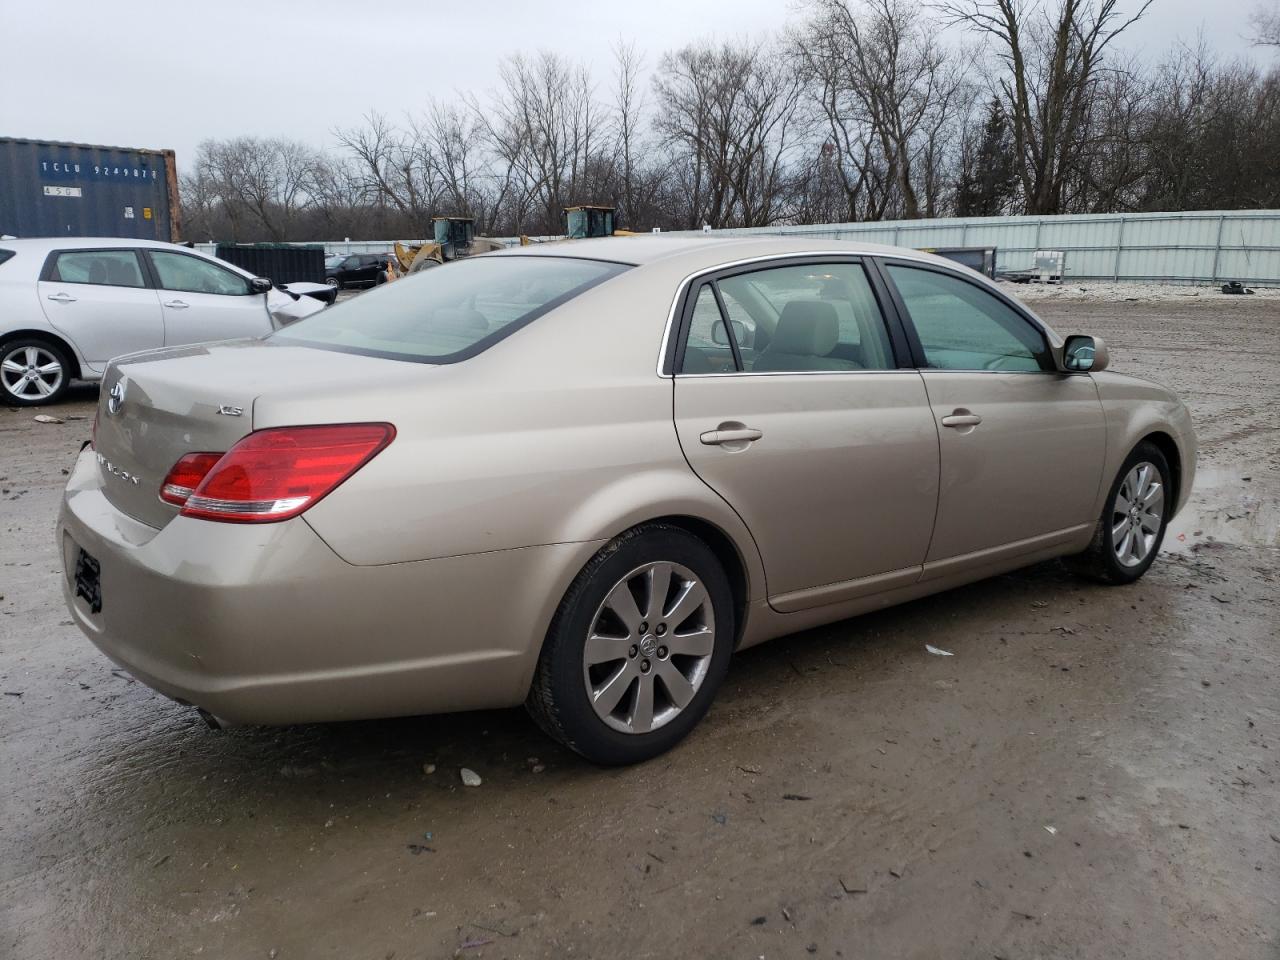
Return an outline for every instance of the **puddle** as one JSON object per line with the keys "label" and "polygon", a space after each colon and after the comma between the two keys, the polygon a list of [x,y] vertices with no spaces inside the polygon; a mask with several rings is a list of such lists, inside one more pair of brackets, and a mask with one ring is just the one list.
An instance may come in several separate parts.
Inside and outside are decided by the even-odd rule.
{"label": "puddle", "polygon": [[1273,476],[1233,468],[1203,467],[1198,469],[1190,501],[1170,525],[1163,544],[1164,550],[1176,553],[1193,553],[1220,544],[1244,546],[1280,546],[1280,482]]}

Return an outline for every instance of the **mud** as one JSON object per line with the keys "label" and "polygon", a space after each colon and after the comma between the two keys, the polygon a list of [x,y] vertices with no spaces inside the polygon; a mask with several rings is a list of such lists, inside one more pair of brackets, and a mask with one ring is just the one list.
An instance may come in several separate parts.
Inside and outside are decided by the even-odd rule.
{"label": "mud", "polygon": [[[219,733],[116,670],[77,633],[61,607],[52,529],[62,477],[91,423],[34,424],[31,411],[0,410],[0,952],[0,958],[126,957],[333,958],[512,957],[1029,957],[1276,958],[1280,953],[1280,654],[1277,650],[1277,495],[1280,490],[1280,311],[1272,301],[1225,299],[1182,303],[1045,302],[1036,306],[1061,332],[1097,332],[1110,342],[1115,367],[1176,385],[1194,410],[1203,446],[1201,480],[1160,561],[1140,584],[1119,590],[1082,583],[1051,563],[895,609],[776,641],[738,656],[712,715],[683,747],[638,769],[596,770],[546,742],[520,711]],[[56,414],[91,417],[93,389],[80,389]],[[482,786],[462,787],[460,766],[480,773]]]}

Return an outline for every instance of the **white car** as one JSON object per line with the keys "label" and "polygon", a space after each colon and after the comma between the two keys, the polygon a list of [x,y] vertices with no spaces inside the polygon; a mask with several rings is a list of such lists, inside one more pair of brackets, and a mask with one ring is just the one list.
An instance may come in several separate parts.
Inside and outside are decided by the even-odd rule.
{"label": "white car", "polygon": [[128,238],[66,238],[0,239],[0,401],[13,407],[51,403],[61,396],[72,379],[98,381],[111,358],[163,346],[265,336],[285,324],[323,309],[321,301],[272,286],[272,282],[190,248],[166,243]]}

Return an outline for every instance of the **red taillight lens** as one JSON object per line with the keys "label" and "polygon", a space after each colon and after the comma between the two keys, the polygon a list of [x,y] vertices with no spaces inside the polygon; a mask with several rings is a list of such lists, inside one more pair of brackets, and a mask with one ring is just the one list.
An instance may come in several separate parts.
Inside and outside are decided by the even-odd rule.
{"label": "red taillight lens", "polygon": [[[233,522],[273,522],[297,516],[335,489],[393,440],[396,431],[390,423],[372,423],[272,428],[250,433],[206,469],[202,479],[183,503],[181,516]],[[183,458],[174,470],[193,457],[211,456],[197,453]],[[202,465],[192,462],[191,469],[197,469]]]}
{"label": "red taillight lens", "polygon": [[191,453],[182,457],[169,472],[162,485],[160,496],[163,501],[179,506],[183,506],[213,467],[222,458],[222,453]]}

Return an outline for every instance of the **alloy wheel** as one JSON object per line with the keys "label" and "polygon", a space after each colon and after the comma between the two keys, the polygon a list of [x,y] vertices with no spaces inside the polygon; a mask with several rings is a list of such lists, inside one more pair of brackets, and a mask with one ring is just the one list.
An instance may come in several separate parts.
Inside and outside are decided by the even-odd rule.
{"label": "alloy wheel", "polygon": [[584,648],[583,675],[588,698],[597,716],[613,729],[630,734],[648,733],[671,721],[692,701],[706,677],[715,647],[715,618],[710,594],[696,574],[680,564],[653,561],[631,571],[612,588],[594,615]]}
{"label": "alloy wheel", "polygon": [[1119,563],[1127,568],[1137,566],[1147,559],[1158,539],[1163,522],[1164,506],[1164,490],[1160,470],[1152,462],[1142,461],[1132,467],[1118,490],[1112,507],[1111,526],[1112,548]]}
{"label": "alloy wheel", "polygon": [[7,393],[24,400],[39,400],[54,395],[62,384],[65,373],[61,361],[48,349],[33,345],[15,347],[0,360],[0,379]]}

